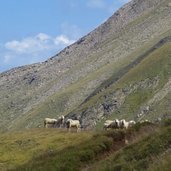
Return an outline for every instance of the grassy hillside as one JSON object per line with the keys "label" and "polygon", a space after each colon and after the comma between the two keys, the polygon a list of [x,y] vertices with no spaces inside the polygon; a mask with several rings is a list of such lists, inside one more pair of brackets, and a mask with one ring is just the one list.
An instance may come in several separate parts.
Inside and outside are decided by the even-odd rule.
{"label": "grassy hillside", "polygon": [[[126,131],[124,130],[93,132],[89,131],[77,133],[73,132],[69,133],[65,130],[47,129],[36,129],[27,131],[3,133],[0,137],[1,142],[0,151],[0,170],[4,171],[7,170],[19,171],[30,170],[30,171],[47,170],[51,171],[56,170],[95,170],[129,170],[159,170],[165,169],[166,170],[170,168],[169,162],[171,158],[170,154],[171,132],[171,124],[170,120],[168,120],[159,125],[151,124],[150,123],[138,124]],[[159,163],[160,160],[161,165],[154,163]]]}
{"label": "grassy hillside", "polygon": [[[133,143],[125,147],[113,154],[111,154],[104,160],[98,162],[88,169],[93,171],[97,170],[110,170],[115,171],[122,170],[120,171],[129,170],[154,170],[158,169],[159,171],[166,170],[170,170],[171,168],[168,164],[168,163],[171,159],[170,148],[171,136],[170,131],[171,131],[170,127],[166,127],[168,128],[160,128],[159,130],[155,130],[151,135],[149,135],[141,139],[137,140]],[[148,129],[145,131],[149,131]],[[159,164],[162,163],[162,165]]]}
{"label": "grassy hillside", "polygon": [[24,164],[30,162],[28,161],[34,160],[37,156],[45,154],[47,155],[46,157],[53,155],[53,153],[59,152],[64,149],[69,148],[73,146],[76,146],[84,141],[89,141],[95,133],[91,132],[84,132],[76,134],[77,133],[69,133],[65,130],[49,129],[30,129],[32,130],[28,130],[17,132],[2,133],[0,136],[0,169],[1,171],[6,170],[17,167]]}

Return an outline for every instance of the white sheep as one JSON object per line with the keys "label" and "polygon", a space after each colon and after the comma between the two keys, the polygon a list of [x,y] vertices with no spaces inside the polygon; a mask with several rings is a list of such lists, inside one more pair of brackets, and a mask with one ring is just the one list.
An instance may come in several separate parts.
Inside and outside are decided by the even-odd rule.
{"label": "white sheep", "polygon": [[66,123],[69,133],[71,128],[76,128],[77,132],[78,132],[78,131],[81,127],[80,122],[81,121],[77,120],[68,119],[66,122]]}
{"label": "white sheep", "polygon": [[64,125],[64,121],[65,117],[63,115],[61,116],[57,119],[57,121],[55,125],[60,128]]}
{"label": "white sheep", "polygon": [[130,121],[129,122],[129,127],[131,127],[137,123],[133,120],[132,120]]}
{"label": "white sheep", "polygon": [[61,127],[64,123],[64,116],[63,115],[61,116],[57,119],[47,118],[44,119],[44,127],[47,128],[48,128],[48,125],[52,125],[49,127]]}
{"label": "white sheep", "polygon": [[57,119],[47,118],[45,118],[44,121],[44,127],[47,128],[48,128],[48,124],[52,125],[51,126],[51,127],[55,127],[53,126],[57,123]]}
{"label": "white sheep", "polygon": [[117,119],[113,119],[115,120],[106,120],[103,127],[106,131],[108,128],[117,129],[119,128],[119,120]]}
{"label": "white sheep", "polygon": [[120,120],[119,125],[120,128],[123,128],[128,129],[129,125],[129,121],[128,123],[125,119],[121,119],[123,120]]}
{"label": "white sheep", "polygon": [[109,129],[110,124],[114,121],[112,120],[106,120],[103,126],[103,129],[107,130],[108,127]]}

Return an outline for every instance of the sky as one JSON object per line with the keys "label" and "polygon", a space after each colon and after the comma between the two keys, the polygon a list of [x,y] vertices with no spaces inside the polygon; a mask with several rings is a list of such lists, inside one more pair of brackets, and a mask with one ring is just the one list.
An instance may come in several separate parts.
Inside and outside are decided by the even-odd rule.
{"label": "sky", "polygon": [[130,0],[0,0],[0,72],[8,70],[14,67],[35,63],[44,61],[57,53],[67,46],[71,44],[94,29],[105,21],[119,8]]}

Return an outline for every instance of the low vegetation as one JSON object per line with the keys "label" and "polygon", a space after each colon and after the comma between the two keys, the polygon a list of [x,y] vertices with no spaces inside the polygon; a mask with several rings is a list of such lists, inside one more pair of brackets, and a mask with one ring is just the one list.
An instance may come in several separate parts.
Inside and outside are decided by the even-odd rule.
{"label": "low vegetation", "polygon": [[[165,126],[163,128],[157,129],[153,127],[154,129],[151,133],[143,138],[141,138],[130,144],[103,160],[97,163],[92,167],[88,170],[110,170],[114,171],[139,170],[156,170],[160,171],[167,170],[170,166],[168,168],[168,162],[169,162],[171,158],[171,154],[169,154],[171,141],[171,127]],[[162,163],[163,168],[159,165],[156,166],[156,162]],[[167,158],[163,156],[167,153]]]}
{"label": "low vegetation", "polygon": [[[166,170],[170,167],[169,163],[171,156],[169,152],[171,141],[171,120],[167,120],[161,124],[153,124],[149,123],[137,124],[133,127],[127,130],[114,130],[97,132],[89,131],[85,131],[77,133],[73,131],[74,132],[69,133],[65,130],[49,129],[36,129],[27,131],[4,133],[0,136],[1,147],[0,145],[0,170],[26,171],[37,171],[70,170],[111,170],[150,170],[148,171],[157,170]],[[161,165],[155,163],[160,161]]]}
{"label": "low vegetation", "polygon": [[55,152],[58,152],[66,148],[68,148],[72,146],[76,146],[82,142],[84,141],[88,141],[93,135],[93,133],[89,132],[90,133],[84,132],[76,134],[69,134],[66,130],[48,129],[30,129],[32,130],[27,130],[23,131],[15,132],[2,133],[0,136],[0,169],[1,171],[6,170],[17,167],[26,163],[27,163],[32,160],[37,156],[45,154],[50,155]]}

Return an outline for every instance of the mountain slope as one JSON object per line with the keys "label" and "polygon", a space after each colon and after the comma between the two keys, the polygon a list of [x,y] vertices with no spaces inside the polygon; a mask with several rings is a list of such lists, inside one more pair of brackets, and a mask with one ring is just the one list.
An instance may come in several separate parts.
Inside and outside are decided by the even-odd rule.
{"label": "mountain slope", "polygon": [[[90,33],[45,62],[17,68],[11,70],[0,74],[0,128],[4,130],[28,127],[42,126],[43,117],[56,117],[62,114],[80,118],[85,126],[89,127],[93,127],[102,119],[106,117],[117,116],[121,117],[132,118],[139,114],[139,110],[144,107],[146,101],[155,96],[156,91],[162,91],[162,87],[169,82],[169,73],[166,77],[158,78],[158,61],[153,67],[156,72],[150,81],[149,75],[143,75],[141,80],[139,79],[135,81],[133,76],[129,77],[131,70],[136,68],[141,68],[143,61],[136,63],[137,58],[150,50],[156,44],[164,38],[171,35],[171,9],[170,0],[133,0],[120,9],[102,25]],[[148,64],[157,59],[151,59],[153,53],[159,53],[161,58],[164,52],[167,51],[166,61],[165,67],[169,59],[169,48],[170,44],[167,42],[161,47],[146,55],[144,60],[148,60]],[[131,91],[135,90],[145,85],[145,87],[143,91],[131,95],[131,92],[127,94],[120,91],[129,88],[124,83],[123,77],[131,82],[134,81],[131,86]],[[108,102],[110,98],[115,101],[117,110],[111,110],[108,106]],[[146,72],[148,67],[143,67],[135,72],[138,75]],[[133,103],[142,95],[146,95],[143,100],[138,101],[139,105]],[[126,107],[122,105],[129,105],[124,103],[125,99],[134,104]],[[122,73],[122,77],[117,78],[117,73]],[[117,82],[124,85],[119,87],[118,92]],[[162,72],[169,72],[164,66]],[[111,82],[110,88],[104,86]],[[130,66],[128,71],[125,71],[126,66]],[[121,113],[126,115],[118,115],[116,112]],[[110,93],[117,94],[110,97]],[[151,90],[147,85],[152,85]],[[163,99],[167,97],[168,92]],[[127,107],[129,110],[127,115]],[[116,78],[119,81],[115,82]],[[101,99],[99,104],[98,99]],[[132,88],[134,86],[137,88]]]}
{"label": "mountain slope", "polygon": [[[162,117],[166,115],[171,116],[170,114],[169,97],[171,89],[170,87],[171,71],[170,64],[171,66],[171,49],[170,51],[171,42],[168,42],[162,46],[149,54],[142,61],[136,65],[130,68],[123,76],[117,75],[118,73],[109,79],[109,80],[104,87],[101,87],[102,90],[98,93],[94,95],[87,101],[86,101],[70,114],[70,117],[81,117],[84,126],[91,122],[92,117],[93,118],[92,122],[96,121],[97,123],[99,118],[116,118],[134,119],[138,121],[142,119],[147,119],[154,120],[159,117]],[[166,106],[161,108],[160,110],[156,110],[157,106],[162,102]],[[119,77],[119,79],[115,82],[115,78]],[[110,84],[112,80],[114,83]],[[167,104],[165,103],[167,99]]]}

